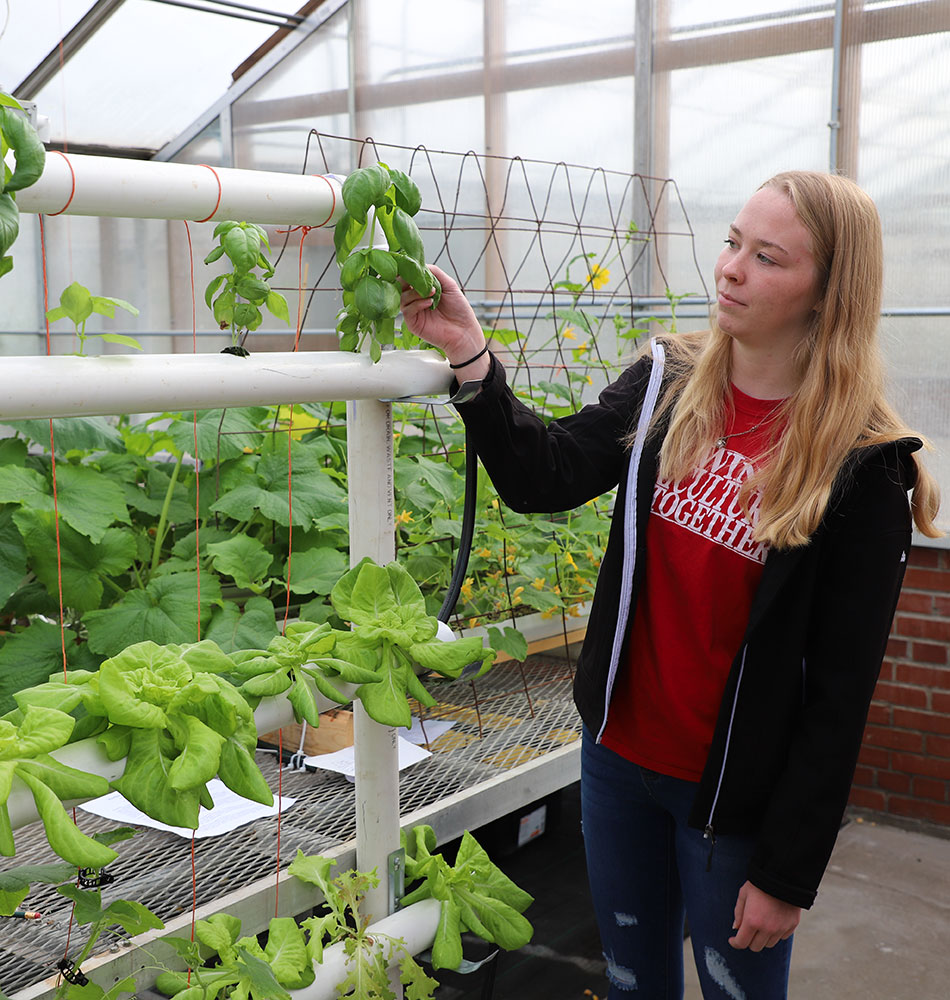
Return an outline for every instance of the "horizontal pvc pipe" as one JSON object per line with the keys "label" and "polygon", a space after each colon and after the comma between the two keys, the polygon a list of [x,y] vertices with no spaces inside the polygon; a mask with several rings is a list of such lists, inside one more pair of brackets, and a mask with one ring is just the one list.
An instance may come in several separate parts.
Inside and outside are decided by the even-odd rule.
{"label": "horizontal pvc pipe", "polygon": [[392,398],[446,393],[452,378],[446,361],[433,351],[387,351],[375,365],[368,356],[342,352],[256,353],[244,358],[228,354],[108,355],[97,357],[57,356],[24,356],[4,358],[0,371],[0,421],[31,418],[102,415],[341,400]]}
{"label": "horizontal pvc pipe", "polygon": [[250,221],[262,224],[286,224],[319,227],[335,223],[342,213],[341,178],[334,175],[306,175],[63,153],[52,151],[47,155],[43,174],[35,184],[17,193],[19,211],[56,215],[61,214],[128,218],[183,219],[198,222],[229,220]]}
{"label": "horizontal pvc pipe", "polygon": [[[380,938],[401,939],[406,951],[414,955],[431,947],[437,931],[441,912],[441,903],[434,899],[426,899],[402,909],[369,925],[368,932],[375,941],[386,948],[386,942]],[[346,976],[347,958],[342,941],[324,950],[323,962],[315,965],[316,980],[307,988],[289,991],[296,1000],[335,1000],[340,995],[336,989]],[[397,965],[401,951],[397,947],[391,957],[389,968]]]}

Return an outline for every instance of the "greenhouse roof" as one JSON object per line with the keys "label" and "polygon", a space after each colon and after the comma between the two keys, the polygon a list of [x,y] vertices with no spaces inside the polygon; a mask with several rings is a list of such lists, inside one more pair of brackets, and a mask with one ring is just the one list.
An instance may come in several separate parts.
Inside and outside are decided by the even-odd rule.
{"label": "greenhouse roof", "polygon": [[161,148],[225,93],[234,80],[268,48],[302,24],[323,0],[269,0],[32,0],[28,3],[4,0],[0,9],[0,88],[37,105],[37,114],[50,120],[47,141],[51,147],[146,156]]}

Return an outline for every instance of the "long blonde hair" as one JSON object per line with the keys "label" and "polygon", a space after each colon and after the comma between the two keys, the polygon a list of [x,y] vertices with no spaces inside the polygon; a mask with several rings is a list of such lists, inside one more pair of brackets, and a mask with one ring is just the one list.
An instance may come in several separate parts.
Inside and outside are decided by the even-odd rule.
{"label": "long blonde hair", "polygon": [[[843,176],[792,170],[777,175],[761,185],[786,193],[811,237],[813,251],[824,299],[795,355],[799,385],[780,410],[775,425],[785,426],[739,494],[747,504],[754,489],[762,493],[755,538],[782,549],[807,544],[826,511],[836,477],[851,450],[913,435],[886,400],[884,370],[877,335],[882,290],[883,256],[880,220],[872,200],[861,188]],[[671,409],[670,426],[661,450],[660,475],[675,480],[688,476],[703,462],[726,424],[731,372],[731,339],[718,328],[713,313],[711,330],[700,334],[673,335],[665,341],[672,377],[654,422],[654,429]],[[933,523],[940,502],[937,485],[915,454],[918,475],[911,502],[917,530],[930,537],[941,536]]]}

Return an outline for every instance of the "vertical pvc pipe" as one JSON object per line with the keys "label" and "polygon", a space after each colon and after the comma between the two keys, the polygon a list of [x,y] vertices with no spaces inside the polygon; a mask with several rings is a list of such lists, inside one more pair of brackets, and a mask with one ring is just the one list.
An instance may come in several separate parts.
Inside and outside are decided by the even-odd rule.
{"label": "vertical pvc pipe", "polygon": [[[395,558],[392,413],[390,405],[376,400],[349,401],[347,411],[347,437],[349,500],[350,558],[352,565],[369,556],[382,566]],[[363,915],[374,921],[389,913],[388,878],[388,856],[399,847],[399,806],[397,730],[375,723],[357,702],[355,710],[356,844],[358,869],[363,872],[375,869],[380,880],[379,887],[366,895]]]}

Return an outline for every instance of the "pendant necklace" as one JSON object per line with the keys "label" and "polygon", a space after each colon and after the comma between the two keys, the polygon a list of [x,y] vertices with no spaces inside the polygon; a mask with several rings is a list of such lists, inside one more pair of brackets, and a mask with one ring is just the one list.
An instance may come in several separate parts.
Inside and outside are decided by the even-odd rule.
{"label": "pendant necklace", "polygon": [[718,449],[724,447],[729,439],[749,434],[757,430],[771,419],[785,402],[783,398],[768,414],[751,427],[743,431],[723,435],[716,439],[714,447]]}

